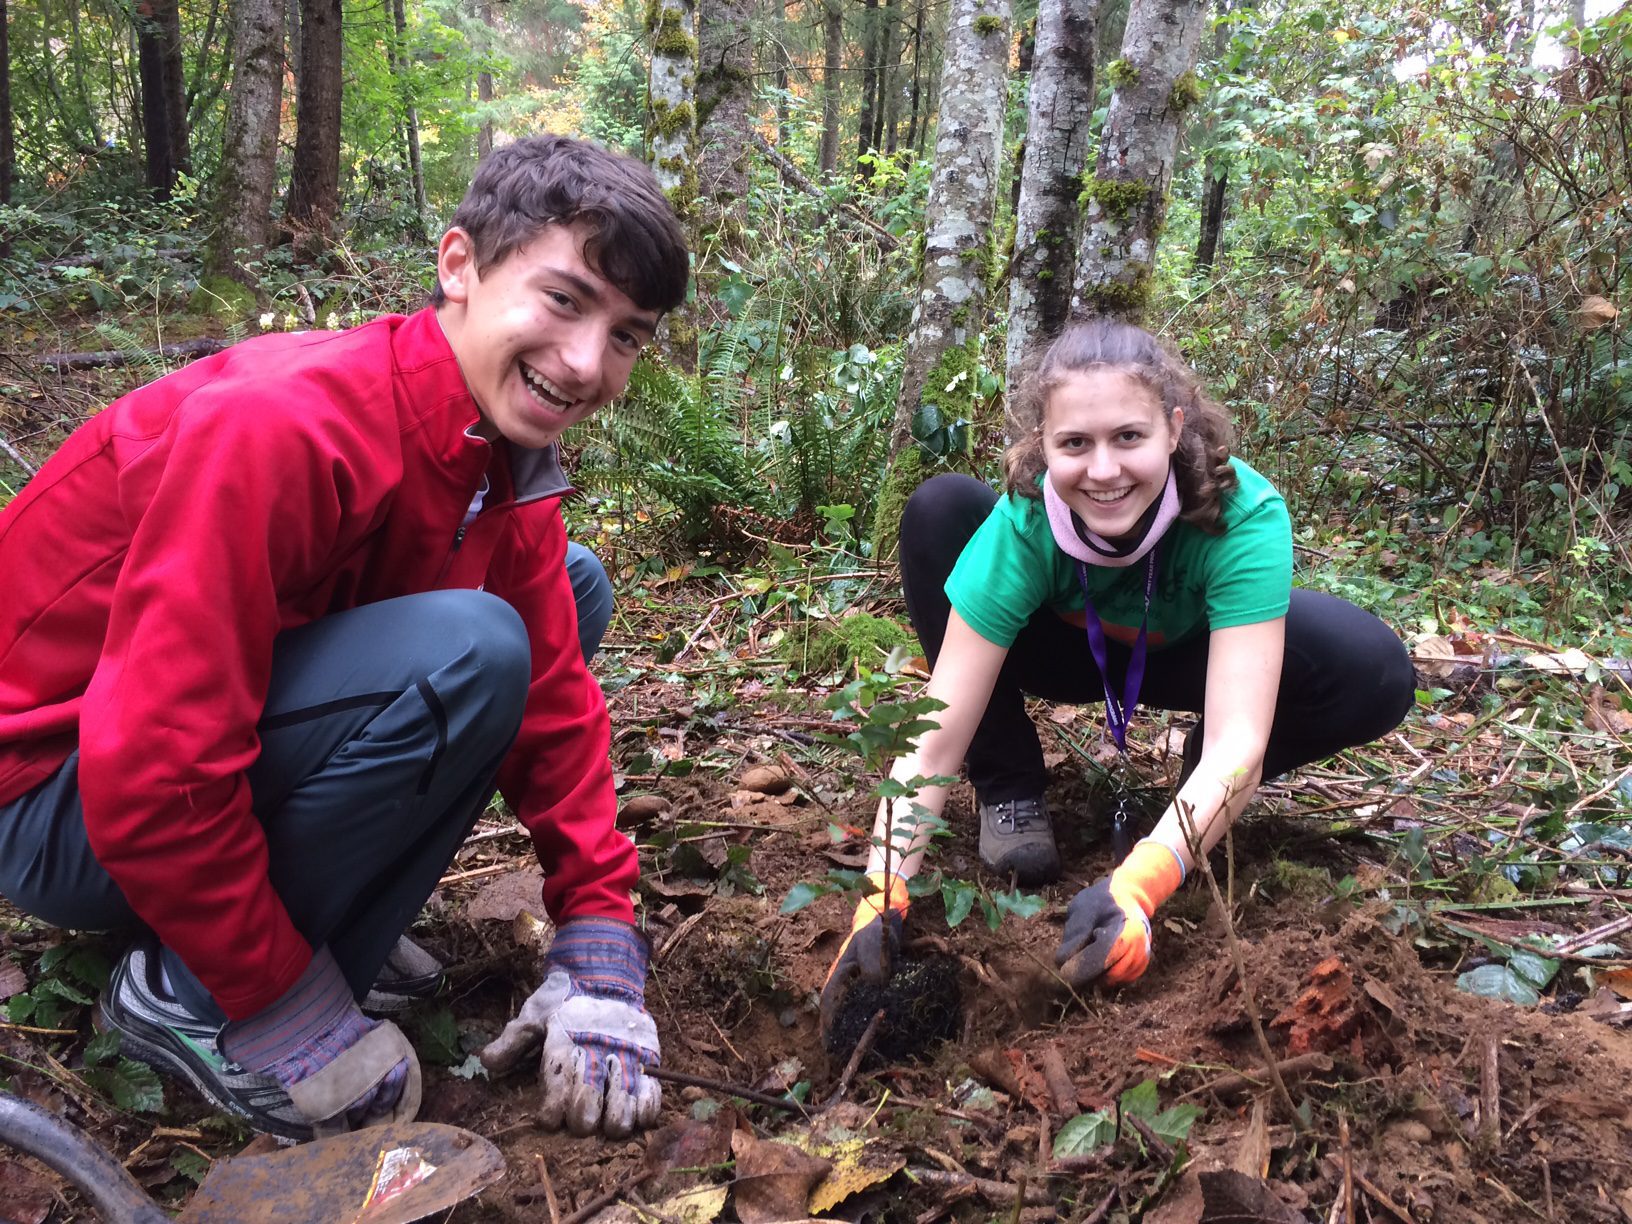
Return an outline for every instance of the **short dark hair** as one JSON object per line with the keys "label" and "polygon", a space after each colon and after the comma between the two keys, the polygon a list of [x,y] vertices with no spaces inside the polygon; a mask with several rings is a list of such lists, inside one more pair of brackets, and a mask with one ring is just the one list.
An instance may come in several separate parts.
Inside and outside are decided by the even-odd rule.
{"label": "short dark hair", "polygon": [[[555,135],[525,137],[494,149],[484,158],[451,224],[470,234],[477,271],[499,263],[551,224],[582,225],[587,231],[584,256],[604,278],[628,296],[639,308],[664,313],[685,301],[690,264],[683,230],[651,171],[640,161],[584,141]],[[432,304],[440,306],[446,299],[439,280],[432,293]]]}

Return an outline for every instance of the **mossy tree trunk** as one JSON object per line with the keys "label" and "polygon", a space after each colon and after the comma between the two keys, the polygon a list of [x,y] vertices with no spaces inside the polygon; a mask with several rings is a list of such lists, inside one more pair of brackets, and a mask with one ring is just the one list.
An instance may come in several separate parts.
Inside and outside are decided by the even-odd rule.
{"label": "mossy tree trunk", "polygon": [[842,0],[825,0],[823,8],[824,60],[822,93],[823,119],[822,135],[818,159],[819,168],[824,172],[831,172],[836,168],[840,131],[840,115],[843,42],[843,13]]}
{"label": "mossy tree trunk", "polygon": [[715,292],[722,274],[720,258],[740,259],[746,229],[753,102],[753,0],[706,0],[699,8],[697,97],[699,177],[693,248],[698,253],[697,280],[699,315],[718,327],[729,317]]}
{"label": "mossy tree trunk", "polygon": [[245,284],[252,283],[240,261],[259,260],[267,244],[275,185],[277,140],[282,90],[285,6],[282,0],[234,0],[231,81],[223,147],[210,193],[214,227],[205,252],[204,270],[207,277],[227,277]]}
{"label": "mossy tree trunk", "polygon": [[1006,81],[1011,40],[1009,0],[954,0],[948,26],[940,93],[942,104],[936,138],[934,164],[924,218],[925,240],[921,281],[905,355],[902,386],[891,434],[892,458],[913,445],[912,423],[924,399],[942,394],[946,380],[935,376],[954,350],[965,348],[980,331],[992,255],[992,225],[1001,155]]}
{"label": "mossy tree trunk", "polygon": [[[649,9],[648,32],[653,39],[648,93],[649,109],[648,153],[652,170],[689,233],[695,231],[698,184],[696,100],[698,52],[697,41],[697,14],[695,0],[656,0]],[[695,303],[689,302],[666,315],[658,339],[658,347],[670,364],[688,373],[695,371],[697,362],[697,316]]]}
{"label": "mossy tree trunk", "polygon": [[1039,7],[1033,50],[1025,150],[1021,169],[1010,285],[1006,362],[1008,386],[1015,387],[1020,363],[1033,343],[1058,331],[1068,319],[1079,221],[1077,199],[1090,148],[1090,128],[1094,106],[1094,45],[1101,0],[1053,0]]}
{"label": "mossy tree trunk", "polygon": [[1095,172],[1085,185],[1085,210],[1071,305],[1072,318],[1109,315],[1140,322],[1147,307],[1158,242],[1165,225],[1169,192],[1183,114],[1201,98],[1193,68],[1207,8],[1206,0],[1132,0],[1124,33],[1121,55],[1106,68],[1113,92],[1104,126]]}

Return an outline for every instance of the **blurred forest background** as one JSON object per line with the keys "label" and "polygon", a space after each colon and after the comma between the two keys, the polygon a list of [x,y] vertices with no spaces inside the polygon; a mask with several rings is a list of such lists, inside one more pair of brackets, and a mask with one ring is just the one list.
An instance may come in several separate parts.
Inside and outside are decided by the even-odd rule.
{"label": "blurred forest background", "polygon": [[[902,494],[925,471],[949,465],[992,476],[1003,441],[1002,387],[1025,345],[1072,314],[1105,309],[1139,317],[1180,347],[1235,414],[1244,453],[1286,492],[1299,530],[1301,580],[1342,590],[1411,631],[1445,630],[1459,618],[1606,649],[1627,623],[1632,414],[1619,313],[1632,229],[1631,13],[1494,0],[1415,8],[1322,0],[1069,0],[1036,8],[986,0],[0,0],[0,319],[0,498],[9,498],[70,427],[123,388],[201,350],[270,328],[333,327],[424,302],[432,245],[485,148],[529,131],[575,132],[651,161],[694,234],[696,294],[621,402],[574,438],[579,525],[630,577],[770,543],[841,573],[884,561]],[[641,547],[621,556],[618,535],[640,528]],[[843,582],[822,610],[843,612]]]}

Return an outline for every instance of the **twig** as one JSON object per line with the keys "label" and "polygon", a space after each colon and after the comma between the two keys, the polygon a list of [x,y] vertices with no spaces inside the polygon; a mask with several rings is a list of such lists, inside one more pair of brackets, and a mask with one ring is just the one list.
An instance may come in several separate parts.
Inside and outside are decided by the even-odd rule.
{"label": "twig", "polygon": [[1632,914],[1628,914],[1560,942],[1552,951],[1573,953],[1632,928]]}
{"label": "twig", "polygon": [[535,1157],[538,1168],[540,1183],[544,1191],[550,1224],[561,1224],[558,1203],[555,1193],[552,1180],[548,1172],[547,1163],[543,1154],[539,1153]]}
{"label": "twig", "polygon": [[844,1096],[852,1079],[866,1055],[871,1049],[879,1029],[885,1017],[885,1009],[879,1009],[871,1019],[841,1073],[837,1086],[826,1102],[826,1107],[830,1107]]}
{"label": "twig", "polygon": [[1343,1169],[1343,1189],[1344,1217],[1347,1224],[1358,1224],[1354,1208],[1354,1191],[1355,1181],[1350,1142],[1348,1121],[1346,1115],[1339,1115],[1339,1132]]}
{"label": "twig", "polygon": [[[607,1207],[615,1203],[628,1192],[626,1187],[619,1186],[600,1193],[562,1220],[560,1224],[583,1224]],[[635,1186],[642,1184],[643,1180]]]}
{"label": "twig", "polygon": [[1105,1219],[1113,1202],[1118,1195],[1120,1187],[1114,1185],[1092,1212],[1082,1220],[1080,1224],[1098,1224]]}
{"label": "twig", "polygon": [[1029,1206],[1053,1205],[1057,1198],[1047,1186],[1020,1186],[945,1170],[919,1167],[909,1167],[902,1172],[921,1184],[944,1189],[956,1189],[972,1187],[990,1202],[1000,1205],[1019,1204]]}
{"label": "twig", "polygon": [[777,1097],[731,1083],[662,1068],[647,1068],[644,1073],[661,1081],[699,1088],[742,1099],[749,1102],[808,1116],[808,1112],[804,1104],[782,1097]]}
{"label": "twig", "polygon": [[12,444],[4,435],[0,435],[0,447],[12,461],[22,468],[27,475],[31,477],[37,473],[38,468],[19,451]]}
{"label": "twig", "polygon": [[1488,1036],[1485,1043],[1481,1080],[1481,1097],[1480,1142],[1488,1153],[1494,1153],[1499,1148],[1501,1139],[1499,1045],[1499,1038],[1493,1034]]}
{"label": "twig", "polygon": [[[1334,1065],[1332,1059],[1326,1054],[1316,1052],[1297,1056],[1274,1063],[1276,1071],[1284,1078],[1293,1078],[1312,1073],[1322,1073],[1330,1071]],[[1209,1092],[1225,1097],[1260,1089],[1265,1086],[1263,1080],[1252,1075],[1238,1073],[1228,1075],[1202,1085],[1187,1096],[1202,1092]]]}
{"label": "twig", "polygon": [[1171,1165],[1174,1158],[1174,1152],[1170,1145],[1160,1138],[1145,1120],[1125,1111],[1122,1120],[1134,1128],[1160,1160],[1164,1167]]}
{"label": "twig", "polygon": [[1266,1035],[1232,915],[1222,894],[1195,822],[1193,804],[1175,803],[1182,830],[1190,847],[1193,860],[1200,866],[1219,911],[1236,974],[1241,986],[1242,999],[1270,1080],[1287,1114],[1294,1133],[1301,1135],[1305,1128],[1279,1071],[1278,1065]]}
{"label": "twig", "polygon": [[1080,1111],[1075,1086],[1065,1068],[1063,1058],[1057,1045],[1051,1041],[1043,1043],[1039,1052],[1043,1075],[1057,1113],[1068,1119],[1077,1115]]}
{"label": "twig", "polygon": [[1356,1184],[1379,1205],[1406,1224],[1414,1224],[1414,1219],[1407,1210],[1396,1203],[1378,1187],[1360,1170],[1353,1170],[1353,1177]]}

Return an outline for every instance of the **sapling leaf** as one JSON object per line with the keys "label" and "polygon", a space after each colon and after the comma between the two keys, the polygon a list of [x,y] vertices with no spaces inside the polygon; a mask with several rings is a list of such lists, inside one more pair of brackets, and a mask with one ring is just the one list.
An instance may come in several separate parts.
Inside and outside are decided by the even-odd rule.
{"label": "sapling leaf", "polygon": [[941,889],[946,911],[946,920],[949,927],[956,928],[969,916],[978,895],[978,889],[973,885],[963,881],[947,881],[942,884]]}
{"label": "sapling leaf", "polygon": [[1056,1158],[1087,1155],[1114,1141],[1116,1134],[1116,1123],[1107,1111],[1097,1111],[1072,1118],[1063,1125],[1055,1138],[1052,1155]]}
{"label": "sapling leaf", "polygon": [[1155,1117],[1159,1109],[1159,1097],[1155,1080],[1145,1080],[1138,1085],[1123,1092],[1119,1102],[1122,1112],[1149,1121]]}
{"label": "sapling leaf", "polygon": [[120,1035],[118,1030],[110,1029],[96,1035],[86,1046],[83,1056],[84,1065],[88,1067],[98,1066],[117,1055],[120,1047]]}
{"label": "sapling leaf", "polygon": [[822,897],[829,894],[833,890],[815,882],[802,881],[792,885],[780,907],[780,913],[785,914],[795,913]]}
{"label": "sapling leaf", "polygon": [[1186,1139],[1194,1123],[1203,1112],[1200,1107],[1192,1103],[1181,1103],[1163,1111],[1150,1120],[1152,1131],[1171,1144],[1176,1144]]}

